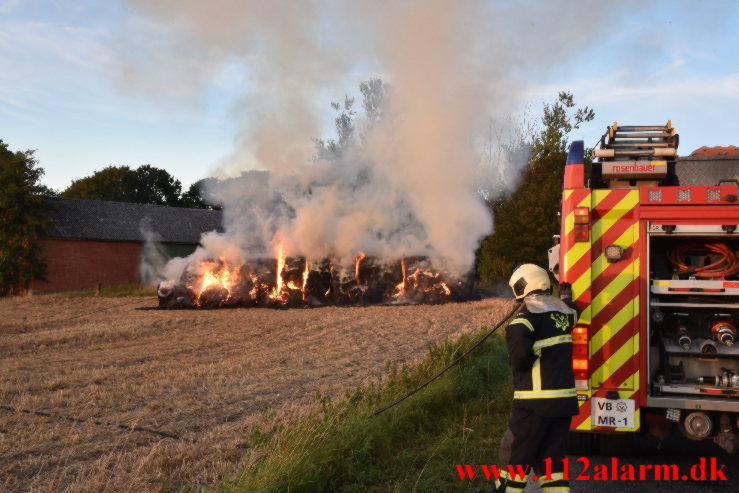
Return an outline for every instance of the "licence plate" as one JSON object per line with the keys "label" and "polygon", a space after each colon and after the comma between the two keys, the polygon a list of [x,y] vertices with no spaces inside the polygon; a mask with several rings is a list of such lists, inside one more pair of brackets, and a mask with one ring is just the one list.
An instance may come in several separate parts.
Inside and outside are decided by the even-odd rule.
{"label": "licence plate", "polygon": [[592,401],[591,422],[593,426],[609,427],[616,428],[635,428],[635,400],[631,399],[616,399],[616,400],[604,398],[594,397]]}

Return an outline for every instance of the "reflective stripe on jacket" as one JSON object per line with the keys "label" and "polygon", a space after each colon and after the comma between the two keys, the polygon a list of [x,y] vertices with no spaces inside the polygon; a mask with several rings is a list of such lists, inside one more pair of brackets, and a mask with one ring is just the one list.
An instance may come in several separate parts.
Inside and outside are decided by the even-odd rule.
{"label": "reflective stripe on jacket", "polygon": [[571,333],[578,316],[574,304],[567,303],[575,312],[569,314],[553,311],[533,313],[524,306],[519,314],[507,327],[506,334],[514,383],[514,402],[516,406],[527,408],[543,416],[570,416],[578,413],[578,407],[572,367],[572,342]]}

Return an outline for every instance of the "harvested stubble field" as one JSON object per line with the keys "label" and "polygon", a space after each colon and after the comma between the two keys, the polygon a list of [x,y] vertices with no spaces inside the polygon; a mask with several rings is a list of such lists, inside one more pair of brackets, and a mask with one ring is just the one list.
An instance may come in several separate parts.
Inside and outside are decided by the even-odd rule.
{"label": "harvested stubble field", "polygon": [[[297,417],[314,403],[315,392],[337,396],[356,385],[381,377],[388,363],[409,363],[422,357],[430,344],[495,324],[511,309],[512,300],[496,299],[431,306],[330,307],[310,309],[235,309],[204,311],[164,311],[143,309],[156,306],[156,298],[69,298],[58,295],[0,299],[0,485],[1,491],[155,491],[172,488],[194,489],[198,484],[213,484],[242,465],[252,426],[266,420],[266,413],[286,419]],[[114,427],[110,423],[149,428],[181,436],[182,440]],[[86,422],[61,419],[57,416],[79,418]],[[51,416],[25,413],[19,410],[47,413]]]}

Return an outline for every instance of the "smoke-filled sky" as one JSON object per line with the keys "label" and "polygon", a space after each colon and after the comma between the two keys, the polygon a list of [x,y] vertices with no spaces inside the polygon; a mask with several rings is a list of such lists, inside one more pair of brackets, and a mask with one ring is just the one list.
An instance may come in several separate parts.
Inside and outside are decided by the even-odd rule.
{"label": "smoke-filled sky", "polygon": [[[299,166],[315,137],[330,136],[332,114],[327,104],[355,91],[360,81],[377,76],[397,85],[397,91],[409,97],[406,110],[423,119],[423,113],[445,108],[452,123],[443,129],[457,131],[460,138],[487,117],[516,114],[528,105],[533,116],[539,115],[541,102],[553,100],[560,89],[573,91],[578,102],[595,108],[597,118],[574,135],[592,145],[608,123],[662,123],[670,117],[680,134],[683,154],[699,146],[739,144],[733,116],[739,108],[739,77],[735,62],[739,44],[735,28],[739,20],[734,1],[629,2],[335,1],[306,2],[118,0],[110,1],[0,0],[0,137],[14,150],[33,148],[46,172],[45,183],[58,189],[107,165],[150,163],[168,170],[186,184],[224,169],[234,172],[270,162],[272,166]],[[431,108],[424,102],[438,96]],[[443,131],[430,125],[425,132]]]}

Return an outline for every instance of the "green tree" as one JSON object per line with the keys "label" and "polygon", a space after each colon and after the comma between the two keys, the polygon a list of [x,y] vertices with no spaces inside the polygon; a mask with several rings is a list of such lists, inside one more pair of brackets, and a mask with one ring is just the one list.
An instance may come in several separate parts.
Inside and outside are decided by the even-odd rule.
{"label": "green tree", "polygon": [[345,95],[343,103],[331,102],[331,106],[336,115],[334,119],[336,137],[327,139],[315,139],[316,151],[316,158],[331,160],[339,159],[355,140],[359,132],[359,145],[363,145],[371,128],[385,117],[384,111],[385,103],[391,92],[391,87],[379,78],[374,78],[360,83],[359,87],[362,97],[363,116],[365,125],[359,127],[365,129],[363,133],[357,131],[357,126],[355,122],[358,113],[354,108],[355,98]]}
{"label": "green tree", "polygon": [[354,118],[357,112],[353,109],[354,99],[345,94],[344,103],[331,102],[331,107],[337,114],[334,120],[337,135],[337,139],[315,139],[318,157],[324,159],[336,159],[340,158],[351,142],[355,131]]}
{"label": "green tree", "polygon": [[181,207],[208,209],[220,209],[220,207],[213,204],[205,199],[205,187],[209,184],[214,185],[218,183],[218,178],[205,178],[192,183],[186,192],[182,193],[179,203]]}
{"label": "green tree", "polygon": [[166,170],[146,164],[133,169],[127,166],[109,166],[86,177],[73,181],[71,185],[59,195],[65,198],[75,198],[129,202],[159,205],[180,206],[181,182],[169,174]]}
{"label": "green tree", "polygon": [[41,278],[45,273],[46,267],[40,255],[40,249],[36,243],[40,234],[49,223],[44,214],[43,195],[48,195],[52,191],[38,182],[44,173],[43,169],[37,166],[38,162],[34,157],[34,151],[12,152],[4,142],[0,140],[0,223],[0,295],[14,294],[26,290],[30,281]]}
{"label": "green tree", "polygon": [[582,123],[592,121],[596,115],[590,107],[577,108],[572,93],[563,91],[559,93],[557,101],[551,104],[543,104],[542,126],[533,141],[532,163],[551,153],[566,153],[569,145],[568,135],[575,129],[579,128]]}
{"label": "green tree", "polygon": [[130,190],[132,197],[131,202],[160,205],[176,206],[180,206],[180,196],[182,189],[181,182],[169,174],[166,170],[146,164],[138,167],[133,173],[131,177]]}
{"label": "green tree", "polygon": [[130,193],[128,187],[133,172],[129,166],[109,166],[88,176],[74,181],[69,187],[61,192],[60,196],[64,198],[76,198],[96,200],[105,200],[126,202],[130,202]]}
{"label": "green tree", "polygon": [[570,132],[595,117],[593,110],[587,107],[577,108],[571,93],[561,92],[554,103],[544,105],[540,128],[534,135],[532,145],[532,155],[522,177],[520,186],[509,198],[489,203],[494,216],[495,232],[484,240],[478,252],[477,261],[477,273],[485,281],[508,277],[516,265],[530,262],[545,266],[547,261],[547,251],[552,245],[551,236],[559,233],[560,221],[557,213],[560,209],[563,178]]}
{"label": "green tree", "polygon": [[360,91],[362,94],[362,105],[364,109],[365,115],[370,125],[382,120],[384,106],[390,92],[390,87],[379,78],[374,78],[360,83]]}

